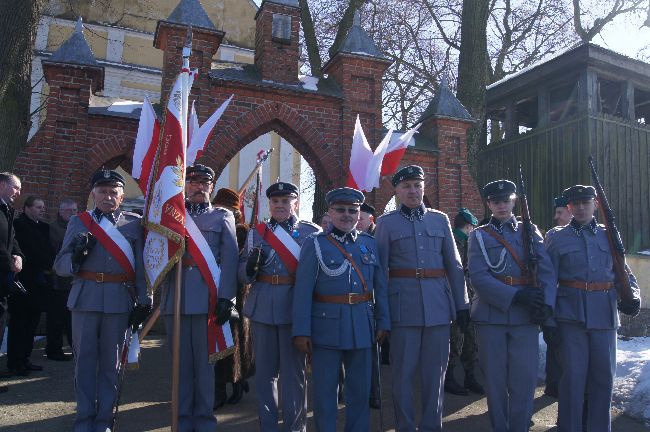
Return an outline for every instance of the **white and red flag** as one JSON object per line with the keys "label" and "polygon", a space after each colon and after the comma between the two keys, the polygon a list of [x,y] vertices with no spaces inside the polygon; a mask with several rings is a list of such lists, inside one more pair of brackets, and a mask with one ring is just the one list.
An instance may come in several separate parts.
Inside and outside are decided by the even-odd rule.
{"label": "white and red flag", "polygon": [[132,177],[137,178],[141,191],[146,192],[148,186],[153,165],[158,145],[160,129],[160,123],[148,98],[145,97],[141,111],[139,125],[134,149],[132,171]]}
{"label": "white and red flag", "polygon": [[192,106],[193,115],[190,122],[190,135],[189,144],[187,152],[187,165],[192,165],[202,154],[215,128],[216,124],[228,106],[234,96],[232,94],[206,121],[204,124],[199,127],[198,119],[194,110],[194,103]]}
{"label": "white and red flag", "polygon": [[368,192],[379,186],[380,173],[383,159],[392,135],[393,130],[391,128],[373,153],[370,147],[361,126],[359,116],[357,116],[353,138],[350,159],[349,172],[347,182],[347,186]]}
{"label": "white and red flag", "polygon": [[413,136],[418,130],[421,124],[417,124],[415,127],[403,134],[396,140],[389,143],[381,166],[381,176],[390,175],[394,174],[397,170],[407,148],[411,143]]}

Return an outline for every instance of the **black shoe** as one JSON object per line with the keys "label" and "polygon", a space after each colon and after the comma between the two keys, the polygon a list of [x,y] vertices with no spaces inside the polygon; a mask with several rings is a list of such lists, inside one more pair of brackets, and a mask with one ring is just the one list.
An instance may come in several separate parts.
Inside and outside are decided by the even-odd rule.
{"label": "black shoe", "polygon": [[42,371],[43,369],[43,367],[39,365],[34,364],[27,360],[24,367],[29,371]]}
{"label": "black shoe", "polygon": [[452,394],[461,396],[465,396],[469,395],[469,391],[465,388],[458,384],[456,380],[452,377],[448,375],[445,380],[444,387],[444,391]]}
{"label": "black shoe", "polygon": [[0,393],[6,393],[8,390],[8,386],[4,385],[3,385],[1,386],[0,387]]}
{"label": "black shoe", "polygon": [[20,366],[16,368],[9,368],[8,371],[12,376],[20,376],[25,377],[29,375],[30,374],[30,370],[29,370],[24,366]]}
{"label": "black shoe", "polygon": [[232,384],[233,391],[231,396],[230,397],[227,401],[228,404],[236,404],[241,401],[242,397],[243,397],[244,387],[241,381]]}
{"label": "black shoe", "polygon": [[10,378],[14,375],[11,372],[7,371],[0,371],[0,378]]}
{"label": "black shoe", "polygon": [[482,385],[478,382],[473,374],[469,374],[465,376],[464,387],[471,392],[482,395],[486,394],[485,393],[485,391]]}
{"label": "black shoe", "polygon": [[72,359],[72,355],[68,354],[64,354],[66,353],[62,352],[49,353],[45,356],[50,360],[59,361],[69,361]]}
{"label": "black shoe", "polygon": [[370,398],[369,403],[369,407],[373,409],[377,409],[377,410],[381,408],[381,403],[380,399],[376,398]]}

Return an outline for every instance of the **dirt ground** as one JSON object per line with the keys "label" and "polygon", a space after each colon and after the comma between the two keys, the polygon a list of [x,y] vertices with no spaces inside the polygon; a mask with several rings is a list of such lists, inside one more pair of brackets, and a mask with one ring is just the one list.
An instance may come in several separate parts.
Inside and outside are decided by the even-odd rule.
{"label": "dirt ground", "polygon": [[[5,379],[0,383],[9,385],[9,392],[0,395],[0,430],[5,432],[70,431],[73,425],[75,409],[73,382],[73,362],[56,362],[45,359],[42,343],[38,343],[32,355],[32,362],[44,366],[44,371],[32,373],[29,377],[18,379]],[[118,432],[168,431],[170,427],[170,403],[171,373],[170,356],[160,334],[153,334],[143,344],[139,369],[127,372],[116,428]],[[461,397],[446,394],[443,427],[446,432],[490,431],[486,399],[478,396]],[[227,405],[216,412],[220,431],[245,432],[258,430],[255,402],[254,382],[250,380],[251,390],[238,405]],[[530,430],[536,432],[556,430],[557,400],[544,396],[540,387],[536,391],[534,424]],[[382,366],[384,431],[394,431],[394,421],[390,394],[391,380],[389,366]],[[640,423],[614,410],[612,432],[637,432],[650,430]],[[380,431],[379,411],[371,410],[371,430]],[[339,407],[339,430],[343,430],[344,405]],[[315,430],[310,410],[308,430]],[[5,368],[5,359],[0,359],[0,367]]]}

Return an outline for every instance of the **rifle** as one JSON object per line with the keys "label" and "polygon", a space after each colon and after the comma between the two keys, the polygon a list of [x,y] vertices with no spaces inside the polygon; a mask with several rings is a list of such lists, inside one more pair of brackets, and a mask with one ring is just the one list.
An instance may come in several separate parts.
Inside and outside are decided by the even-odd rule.
{"label": "rifle", "polygon": [[384,431],[383,410],[382,394],[381,373],[381,346],[379,342],[375,342],[376,354],[374,359],[372,360],[376,362],[377,374],[377,381],[379,397],[379,403],[380,425],[380,431],[382,432]]}
{"label": "rifle", "polygon": [[119,402],[123,385],[128,354],[133,334],[133,330],[130,325],[125,332],[125,337],[118,367],[118,381],[117,392],[113,408],[113,414],[106,430],[106,432],[116,432],[116,421],[119,408]]}
{"label": "rifle", "polygon": [[612,255],[618,295],[621,301],[629,304],[640,303],[640,299],[635,296],[630,284],[625,257],[625,249],[618,229],[615,223],[615,217],[601,184],[591,154],[588,159],[592,178],[596,191],[600,210],[606,230],[610,251]]}
{"label": "rifle", "polygon": [[527,194],[521,165],[519,165],[520,200],[521,206],[521,215],[523,226],[523,233],[524,249],[526,252],[526,257],[527,275],[531,282],[530,286],[536,288],[540,288],[540,285],[538,277],[538,269],[539,259],[534,248],[534,231],[531,219],[527,198]]}

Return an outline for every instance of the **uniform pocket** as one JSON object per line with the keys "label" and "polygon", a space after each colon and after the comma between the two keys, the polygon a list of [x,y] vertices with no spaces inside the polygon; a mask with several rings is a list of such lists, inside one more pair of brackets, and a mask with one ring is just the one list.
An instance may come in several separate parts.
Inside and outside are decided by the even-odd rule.
{"label": "uniform pocket", "polygon": [[414,248],[415,243],[414,240],[414,234],[410,231],[392,231],[390,234],[391,248],[395,248],[398,252],[406,252]]}
{"label": "uniform pocket", "polygon": [[445,235],[444,231],[427,226],[426,230],[428,243],[428,249],[438,252],[442,249],[442,244],[444,240]]}
{"label": "uniform pocket", "polygon": [[340,324],[340,305],[334,304],[325,304],[314,302],[312,308],[312,340],[314,344],[324,346],[338,347],[340,340],[339,328]]}
{"label": "uniform pocket", "polygon": [[613,265],[613,260],[610,248],[608,243],[603,242],[599,242],[598,245],[599,253],[601,257],[600,260],[600,264],[606,268],[604,269],[610,269]]}

